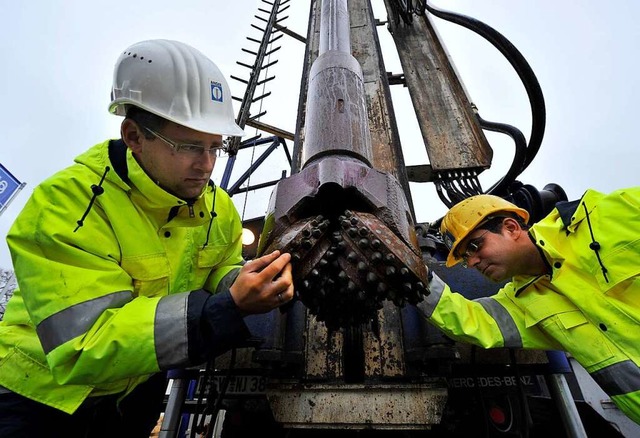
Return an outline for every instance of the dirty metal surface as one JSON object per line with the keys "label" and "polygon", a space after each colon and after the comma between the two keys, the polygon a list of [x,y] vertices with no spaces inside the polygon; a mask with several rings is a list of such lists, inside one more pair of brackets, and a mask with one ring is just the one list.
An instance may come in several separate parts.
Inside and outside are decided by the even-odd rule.
{"label": "dirty metal surface", "polygon": [[311,385],[295,384],[289,385],[280,383],[276,386],[267,385],[267,397],[276,420],[286,428],[300,428],[383,429],[406,430],[426,429],[431,425],[438,424],[441,420],[447,397],[447,387],[439,381],[431,384],[407,385],[400,384],[376,385]]}

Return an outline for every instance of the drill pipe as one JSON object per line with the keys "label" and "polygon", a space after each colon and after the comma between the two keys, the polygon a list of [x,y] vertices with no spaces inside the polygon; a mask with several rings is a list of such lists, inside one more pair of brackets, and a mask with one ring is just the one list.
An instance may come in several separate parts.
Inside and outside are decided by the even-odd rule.
{"label": "drill pipe", "polygon": [[301,171],[279,182],[272,193],[258,247],[258,255],[277,249],[291,253],[296,295],[316,318],[330,329],[353,326],[372,321],[385,300],[390,300],[399,307],[420,302],[428,292],[427,269],[423,262],[405,194],[395,176],[372,168],[372,152],[362,70],[356,59],[351,55],[349,18],[346,0],[323,0],[321,12],[319,55],[310,68],[306,116],[306,133],[301,153]]}

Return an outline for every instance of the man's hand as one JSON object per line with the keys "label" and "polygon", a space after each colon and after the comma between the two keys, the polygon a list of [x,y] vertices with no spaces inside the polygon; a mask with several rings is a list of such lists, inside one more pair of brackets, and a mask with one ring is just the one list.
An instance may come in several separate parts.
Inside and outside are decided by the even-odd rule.
{"label": "man's hand", "polygon": [[246,315],[264,313],[268,312],[290,301],[294,295],[294,289],[292,276],[291,257],[288,253],[280,254],[280,251],[275,251],[269,254],[247,262],[241,269],[238,276],[230,288],[231,296],[242,313]]}

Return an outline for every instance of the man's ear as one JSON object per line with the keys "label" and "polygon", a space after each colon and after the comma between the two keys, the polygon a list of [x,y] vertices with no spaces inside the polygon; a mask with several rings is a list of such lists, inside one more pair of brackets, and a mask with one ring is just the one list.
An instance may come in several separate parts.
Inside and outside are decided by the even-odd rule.
{"label": "man's ear", "polygon": [[121,125],[121,137],[127,146],[135,153],[141,152],[144,136],[139,125],[129,118],[125,118]]}
{"label": "man's ear", "polygon": [[504,218],[502,226],[503,230],[504,230],[514,235],[519,235],[520,232],[524,230],[522,228],[516,219],[509,217],[506,218]]}

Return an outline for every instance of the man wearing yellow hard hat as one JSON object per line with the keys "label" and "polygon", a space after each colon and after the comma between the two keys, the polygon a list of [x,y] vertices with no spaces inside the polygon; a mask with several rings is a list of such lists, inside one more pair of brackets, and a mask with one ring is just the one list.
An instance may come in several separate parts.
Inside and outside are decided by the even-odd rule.
{"label": "man wearing yellow hard hat", "polygon": [[419,307],[430,321],[454,339],[487,348],[504,347],[550,350],[563,350],[570,353],[590,374],[618,407],[634,421],[640,422],[640,186],[605,194],[589,189],[578,201],[558,203],[551,213],[536,223],[529,226],[529,212],[499,197],[485,194],[471,197],[453,206],[442,220],[440,230],[444,241],[449,250],[446,266],[450,267],[462,262],[495,282],[509,281],[493,296],[470,300],[455,292],[434,273],[430,286],[431,293]]}

